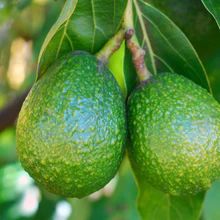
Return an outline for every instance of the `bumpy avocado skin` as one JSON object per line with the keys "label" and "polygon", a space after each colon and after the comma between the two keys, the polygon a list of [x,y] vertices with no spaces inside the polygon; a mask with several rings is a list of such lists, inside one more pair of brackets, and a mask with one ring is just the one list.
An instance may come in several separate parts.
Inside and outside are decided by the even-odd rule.
{"label": "bumpy avocado skin", "polygon": [[110,71],[96,60],[92,55],[78,53],[66,56],[50,67],[46,73],[40,80],[36,82],[24,103],[17,123],[17,152],[24,169],[41,185],[51,192],[57,194],[67,197],[76,197],[80,198],[100,189],[112,179],[116,173],[123,157],[126,134],[125,106],[123,97],[120,89]]}
{"label": "bumpy avocado skin", "polygon": [[137,177],[144,181],[148,182],[158,189],[173,195],[184,195],[195,194],[210,187],[211,183],[220,177],[220,106],[217,102],[207,91],[180,75],[168,73],[165,73],[155,77],[144,85],[140,86],[130,97],[128,103],[128,120],[131,143],[128,150],[131,163]]}

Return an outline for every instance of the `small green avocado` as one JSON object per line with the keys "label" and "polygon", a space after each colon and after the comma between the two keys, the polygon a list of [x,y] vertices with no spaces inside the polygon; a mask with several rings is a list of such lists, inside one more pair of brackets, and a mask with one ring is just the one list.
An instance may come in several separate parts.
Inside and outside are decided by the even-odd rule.
{"label": "small green avocado", "polygon": [[212,182],[220,178],[220,106],[214,98],[205,90],[184,77],[176,74],[169,73],[165,73],[154,77],[134,91],[128,101],[128,120],[131,145],[128,150],[131,163],[137,177],[160,190],[173,195],[184,195],[195,194],[209,188]]}
{"label": "small green avocado", "polygon": [[22,165],[27,172],[41,185],[51,192],[57,194],[67,197],[76,197],[80,198],[88,195],[98,190],[107,184],[115,175],[119,167],[123,157],[126,135],[125,101],[120,89],[111,72],[93,56],[88,54],[78,52],[64,57],[51,66],[47,71],[34,85],[24,103],[18,118],[16,134],[17,152]]}

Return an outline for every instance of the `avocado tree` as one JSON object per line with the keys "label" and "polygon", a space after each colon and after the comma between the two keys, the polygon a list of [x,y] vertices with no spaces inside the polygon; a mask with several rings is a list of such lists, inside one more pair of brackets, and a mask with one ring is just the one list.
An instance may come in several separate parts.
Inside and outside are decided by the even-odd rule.
{"label": "avocado tree", "polygon": [[[37,51],[36,79],[21,109],[17,123],[16,136],[17,154],[22,166],[42,189],[66,199],[74,197],[81,199],[100,190],[118,173],[121,164],[122,170],[130,164],[129,171],[133,171],[137,192],[137,207],[133,201],[132,206],[138,213],[109,216],[105,215],[95,216],[91,214],[84,215],[78,212],[76,216],[72,215],[72,219],[119,219],[170,220],[197,220],[201,219],[210,220],[220,219],[219,207],[216,202],[220,188],[220,104],[219,76],[220,60],[220,4],[218,0],[187,1],[167,0],[163,1],[131,0],[92,0],[65,0],[62,5],[62,9],[48,32],[44,35],[41,49]],[[2,129],[14,122],[27,91],[26,90],[18,102],[9,104],[2,112]],[[133,180],[119,176],[119,194],[130,194],[122,189]],[[14,27],[27,38],[32,38],[18,22]],[[8,121],[4,114],[14,108],[14,104],[19,106]],[[72,207],[77,207],[75,199]],[[85,206],[78,205],[79,210]],[[131,192],[134,200],[135,193]]]}

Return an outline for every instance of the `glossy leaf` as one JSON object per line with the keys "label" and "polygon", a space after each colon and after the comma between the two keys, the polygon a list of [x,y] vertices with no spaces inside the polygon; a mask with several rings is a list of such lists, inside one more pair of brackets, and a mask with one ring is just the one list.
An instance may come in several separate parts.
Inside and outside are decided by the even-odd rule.
{"label": "glossy leaf", "polygon": [[[118,83],[125,97],[129,95],[136,85],[138,80],[137,77],[134,67],[131,60],[132,60],[131,56],[127,48],[126,47],[125,42],[123,42],[119,50],[118,50],[113,54],[109,60],[109,62],[108,66]],[[126,61],[129,60],[129,62]]]}
{"label": "glossy leaf", "polygon": [[218,0],[202,0],[203,3],[209,12],[212,14],[216,21],[220,29],[220,1]]}
{"label": "glossy leaf", "polygon": [[209,90],[211,93],[211,90],[206,72],[202,63],[197,54],[195,50],[189,41],[180,29],[165,15],[157,9],[142,0],[133,0],[134,5],[135,21],[135,27],[139,42],[142,47],[146,48],[147,53],[146,58],[146,62],[149,69],[154,75],[162,71],[166,71],[175,72],[183,75],[189,78],[198,84]]}
{"label": "glossy leaf", "polygon": [[38,73],[40,77],[50,65],[57,59],[63,55],[74,50],[84,50],[93,53],[95,53],[102,48],[102,47],[116,32],[120,27],[127,1],[125,0],[67,0],[61,13],[57,21],[51,29],[46,38],[41,50],[38,62]]}
{"label": "glossy leaf", "polygon": [[120,48],[110,57],[109,61],[108,66],[110,70],[113,74],[119,85],[122,91],[125,96],[127,95],[127,86],[125,77],[124,72],[124,65],[125,47],[125,42],[123,42]]}
{"label": "glossy leaf", "polygon": [[138,202],[138,207],[143,220],[162,220],[160,219],[167,220],[199,220],[201,214],[202,204],[203,206],[204,193],[201,193],[195,196],[181,197],[173,196],[169,195],[157,190],[148,184],[146,183],[140,183],[140,194]]}

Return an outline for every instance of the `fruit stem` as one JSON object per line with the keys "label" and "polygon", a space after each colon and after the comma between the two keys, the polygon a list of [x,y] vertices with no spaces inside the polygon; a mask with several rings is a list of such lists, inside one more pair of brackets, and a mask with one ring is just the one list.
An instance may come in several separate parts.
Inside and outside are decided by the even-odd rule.
{"label": "fruit stem", "polygon": [[141,47],[136,36],[135,31],[133,19],[133,9],[132,0],[128,0],[127,6],[124,17],[124,23],[123,25],[125,30],[127,30],[125,36],[126,41],[128,49],[129,49],[132,55],[133,64],[134,64],[136,71],[140,81],[141,82],[148,80],[151,76],[151,74],[147,67],[145,63],[145,50],[142,48]]}
{"label": "fruit stem", "polygon": [[107,63],[109,59],[114,52],[119,49],[122,43],[125,38],[126,31],[123,27],[104,45],[104,46],[96,55],[97,59],[103,62],[103,63]]}
{"label": "fruit stem", "polygon": [[109,59],[114,52],[119,49],[124,39],[126,40],[127,46],[130,51],[132,55],[133,64],[134,64],[136,71],[140,81],[141,82],[148,80],[151,76],[151,74],[147,67],[145,63],[145,51],[140,45],[136,36],[135,31],[133,19],[133,9],[132,0],[128,0],[127,6],[125,11],[123,23],[121,28],[104,46],[96,55],[97,59],[103,62],[103,63],[107,63]]}

